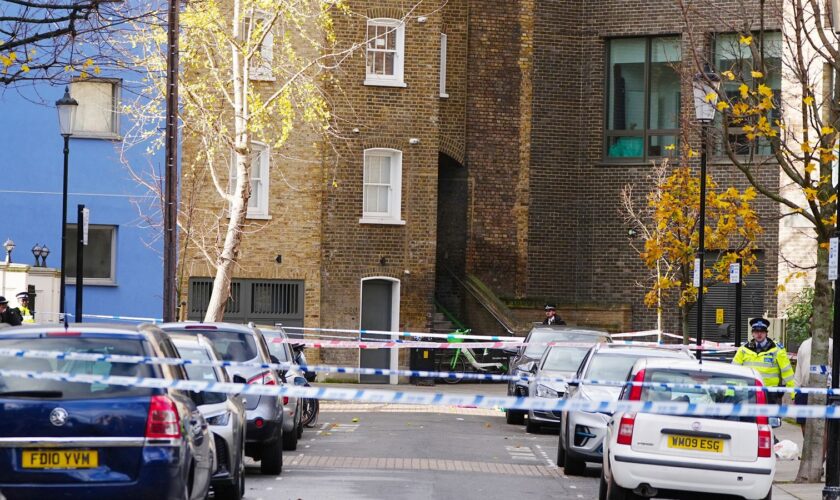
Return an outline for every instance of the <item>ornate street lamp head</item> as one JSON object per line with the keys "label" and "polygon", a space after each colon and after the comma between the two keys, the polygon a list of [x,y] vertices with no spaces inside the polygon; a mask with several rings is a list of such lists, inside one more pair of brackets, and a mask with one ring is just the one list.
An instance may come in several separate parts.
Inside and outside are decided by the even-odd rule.
{"label": "ornate street lamp head", "polygon": [[71,136],[74,128],[75,115],[78,107],[78,102],[70,96],[69,87],[66,87],[64,96],[56,102],[56,107],[58,111],[60,134],[65,137]]}
{"label": "ornate street lamp head", "polygon": [[695,113],[696,118],[700,123],[707,124],[714,120],[715,115],[718,92],[721,82],[721,77],[711,70],[707,62],[702,72],[695,75],[692,82],[693,90]]}

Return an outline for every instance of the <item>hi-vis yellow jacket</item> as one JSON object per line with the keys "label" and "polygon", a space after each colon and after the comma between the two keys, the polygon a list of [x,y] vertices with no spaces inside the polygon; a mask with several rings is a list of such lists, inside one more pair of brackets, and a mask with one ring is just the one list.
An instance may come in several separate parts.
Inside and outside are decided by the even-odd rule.
{"label": "hi-vis yellow jacket", "polygon": [[736,353],[732,363],[753,368],[762,376],[763,384],[768,387],[785,386],[791,388],[795,387],[794,378],[794,371],[785,350],[776,345],[772,340],[768,339],[767,345],[761,351],[753,341],[741,346]]}
{"label": "hi-vis yellow jacket", "polygon": [[18,308],[22,316],[22,322],[25,323],[34,323],[34,317],[31,312],[28,308],[21,305]]}

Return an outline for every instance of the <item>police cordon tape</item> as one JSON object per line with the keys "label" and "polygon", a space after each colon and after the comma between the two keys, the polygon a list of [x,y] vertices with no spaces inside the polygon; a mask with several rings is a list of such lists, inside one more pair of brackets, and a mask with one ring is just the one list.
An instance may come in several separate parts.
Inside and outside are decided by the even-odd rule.
{"label": "police cordon tape", "polygon": [[714,404],[702,404],[679,402],[671,402],[592,400],[572,400],[549,398],[448,394],[404,391],[295,386],[291,385],[269,385],[214,382],[201,380],[171,380],[156,378],[55,373],[0,369],[0,376],[94,384],[105,384],[134,387],[165,388],[198,392],[209,392],[239,395],[247,394],[375,403],[470,407],[482,408],[551,411],[578,411],[606,413],[621,412],[640,412],[681,415],[724,417],[728,416],[751,417],[840,418],[840,406],[805,406],[720,403]]}
{"label": "police cordon tape", "polygon": [[[520,336],[491,336],[468,333],[432,333],[430,332],[390,331],[359,329],[343,329],[312,327],[295,327],[282,325],[283,330],[323,332],[334,333],[347,333],[365,335],[386,335],[400,337],[431,338],[456,339],[470,339],[496,342],[497,341],[519,341],[524,338]],[[610,336],[615,338],[655,336],[661,332],[654,330],[645,330],[647,331],[630,332],[615,334],[611,334],[603,332],[605,336]],[[594,331],[586,328],[580,328],[589,331]],[[674,335],[674,337],[682,338],[683,337]],[[570,327],[571,330],[576,327]]]}
{"label": "police cordon tape", "polygon": [[[757,391],[788,393],[823,394],[840,394],[840,389],[818,388],[811,387],[801,388],[770,387],[734,384],[695,384],[660,382],[619,381],[523,375],[491,374],[413,370],[400,370],[330,366],[322,365],[296,365],[305,371],[347,374],[381,375],[385,376],[392,375],[425,378],[444,378],[466,380],[509,382],[523,381],[528,382],[551,382],[620,387],[631,385],[644,387],[695,390],[711,389],[716,390]],[[230,368],[251,368],[285,370],[291,367],[292,363],[266,363],[223,361],[206,361],[176,358],[167,358],[131,355],[52,351],[11,349],[0,349],[0,357],[72,360],[150,365],[153,364],[207,366]]]}
{"label": "police cordon tape", "polygon": [[[296,339],[277,337],[273,337],[270,342],[279,343],[299,344],[315,348],[383,349],[419,348],[434,349],[453,349],[472,348],[503,349],[509,347],[530,346],[534,345],[550,347],[554,346],[573,347],[593,347],[593,343],[570,342],[564,341],[546,341],[530,342],[520,341],[486,342],[442,343],[416,341],[373,341],[367,342],[352,340],[332,340]],[[653,347],[680,350],[684,349],[697,350],[708,350],[717,352],[736,351],[736,347],[703,346],[675,344],[663,344],[655,342],[629,341],[618,340],[611,343],[616,344],[646,347]]]}

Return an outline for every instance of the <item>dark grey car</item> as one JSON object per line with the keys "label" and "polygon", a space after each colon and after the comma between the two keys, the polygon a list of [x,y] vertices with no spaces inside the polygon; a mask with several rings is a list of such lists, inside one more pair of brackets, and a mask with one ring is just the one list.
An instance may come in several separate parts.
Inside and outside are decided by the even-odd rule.
{"label": "dark grey car", "polygon": [[[281,474],[283,462],[283,428],[284,410],[282,397],[251,394],[244,394],[247,419],[245,455],[260,461],[261,473],[269,475]],[[200,334],[208,338],[225,361],[260,363],[272,363],[278,361],[271,357],[267,344],[260,330],[251,326],[223,323],[171,323],[160,326],[165,331],[173,333]],[[242,376],[248,384],[257,384],[278,386],[282,378],[276,370],[253,367],[229,367],[230,376]]]}
{"label": "dark grey car", "polygon": [[[611,342],[609,334],[601,331],[562,325],[544,325],[536,322],[526,337],[524,342],[535,344],[517,347],[507,351],[514,353],[509,365],[509,375],[533,375],[533,369],[542,356],[548,346],[544,344],[539,346],[538,342],[552,342],[556,341],[571,342],[579,341],[586,343]],[[507,396],[529,396],[529,385],[527,381],[508,382]],[[506,421],[510,424],[523,424],[526,411],[506,409]]]}

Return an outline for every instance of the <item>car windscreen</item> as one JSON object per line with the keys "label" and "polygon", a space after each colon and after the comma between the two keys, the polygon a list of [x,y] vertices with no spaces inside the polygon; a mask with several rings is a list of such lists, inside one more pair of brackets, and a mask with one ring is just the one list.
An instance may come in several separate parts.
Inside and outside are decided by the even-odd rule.
{"label": "car windscreen", "polygon": [[585,379],[596,380],[622,381],[626,380],[634,364],[639,358],[644,357],[644,354],[614,354],[602,352],[598,352],[592,358],[584,376]]}
{"label": "car windscreen", "polygon": [[248,361],[258,357],[258,352],[256,344],[252,335],[247,332],[234,332],[218,330],[209,330],[199,332],[210,339],[223,360],[228,361]]}
{"label": "car windscreen", "polygon": [[[220,382],[217,376],[215,369],[211,366],[207,366],[188,364],[185,367],[189,380],[198,380],[212,382]],[[212,361],[211,357],[203,347],[199,346],[194,347],[175,344],[182,359],[206,362]],[[212,404],[224,402],[227,399],[224,393],[203,392],[203,402],[206,404]]]}
{"label": "car windscreen", "polygon": [[[18,397],[43,398],[62,400],[144,396],[151,395],[153,389],[148,388],[114,385],[102,383],[86,383],[12,377],[0,377],[0,398]],[[0,349],[24,349],[84,353],[106,355],[131,355],[148,356],[143,340],[139,339],[102,338],[70,336],[49,338],[0,338]],[[14,358],[1,357],[0,366],[5,369],[38,372],[53,372],[76,375],[124,376],[132,377],[157,377],[155,369],[151,365],[102,361],[90,361],[66,359]]]}
{"label": "car windscreen", "polygon": [[[657,384],[673,384],[678,387],[659,386],[643,387],[640,399],[644,401],[667,402],[678,402],[700,404],[730,403],[735,404],[756,404],[756,392],[747,388],[756,384],[752,378],[721,374],[708,373],[686,370],[663,369],[646,370],[644,381]],[[732,417],[726,416],[718,418],[747,421],[754,421],[753,417]],[[696,386],[718,386],[716,387],[694,387]],[[685,384],[693,387],[681,387]]]}
{"label": "car windscreen", "polygon": [[585,356],[589,348],[585,347],[576,347],[554,346],[549,349],[545,355],[541,368],[543,370],[561,371],[572,372],[577,371],[578,367]]}
{"label": "car windscreen", "polygon": [[568,336],[563,331],[543,330],[534,330],[529,334],[528,344],[523,354],[529,358],[540,359],[548,346],[544,343],[549,342],[563,340],[567,340]]}

